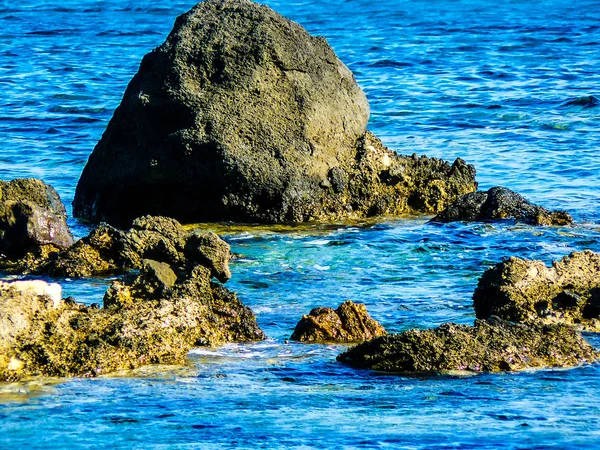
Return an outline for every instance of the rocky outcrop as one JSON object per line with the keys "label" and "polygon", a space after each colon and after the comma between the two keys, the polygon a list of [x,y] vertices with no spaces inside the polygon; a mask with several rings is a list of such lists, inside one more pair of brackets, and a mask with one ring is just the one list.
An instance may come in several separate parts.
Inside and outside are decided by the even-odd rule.
{"label": "rocky outcrop", "polygon": [[423,330],[409,330],[399,334],[376,338],[359,345],[338,356],[337,360],[355,367],[402,373],[473,372],[486,372],[515,371],[531,368],[554,367],[568,367],[596,361],[599,355],[572,327],[560,324],[515,324],[493,318],[487,321],[477,320],[474,326],[460,325],[449,323],[435,329]]}
{"label": "rocky outcrop", "polygon": [[572,253],[548,267],[541,261],[512,257],[487,270],[480,279],[473,296],[475,311],[478,318],[485,319],[493,315],[512,321],[537,321],[545,323],[553,323],[558,322],[576,326],[584,330],[600,332],[600,255],[589,251]]}
{"label": "rocky outcrop", "polygon": [[308,315],[304,315],[297,325],[290,339],[303,342],[338,342],[342,343],[363,341],[386,334],[385,329],[375,320],[370,317],[364,304],[359,304],[349,301],[345,301],[336,309],[322,307],[311,310]]}
{"label": "rocky outcrop", "polygon": [[0,180],[0,260],[9,257],[21,257],[29,252],[39,254],[58,249],[69,247],[74,241],[66,223],[66,212],[58,194],[52,187],[39,180],[31,178],[29,179],[17,179],[7,182]]}
{"label": "rocky outcrop", "polygon": [[87,277],[123,273],[135,269],[142,269],[145,258],[167,263],[179,270],[185,270],[189,264],[202,264],[210,269],[212,275],[224,284],[231,276],[228,265],[231,254],[229,245],[213,232],[188,231],[176,220],[164,217],[144,216],[134,220],[129,230],[120,230],[106,224],[101,224],[88,235],[67,249],[55,252],[42,258],[33,257],[13,260],[0,265],[6,272],[44,274],[56,277]]}
{"label": "rocky outcrop", "polygon": [[103,309],[76,304],[72,299],[57,300],[41,290],[18,289],[7,283],[0,286],[0,380],[16,380],[32,376],[96,376],[117,370],[130,369],[149,364],[184,364],[187,353],[193,347],[236,342],[258,341],[265,337],[256,323],[254,314],[238,300],[236,296],[220,284],[211,283],[212,270],[202,264],[185,271],[178,270],[167,263],[144,259],[140,273],[112,283],[105,296]]}
{"label": "rocky outcrop", "polygon": [[432,219],[432,222],[440,222],[445,223],[457,221],[494,221],[506,219],[513,219],[520,222],[532,225],[570,225],[573,221],[569,213],[562,211],[550,211],[542,207],[532,204],[520,195],[508,189],[500,187],[494,187],[485,192],[479,191],[466,194],[460,197],[443,211]]}
{"label": "rocky outcrop", "polygon": [[184,222],[231,220],[270,223],[289,221],[328,220],[416,212],[438,212],[460,195],[476,189],[474,168],[459,159],[451,165],[440,160],[423,157],[401,157],[383,146],[379,140],[365,130],[370,115],[367,100],[350,72],[323,38],[311,36],[300,26],[266,7],[247,0],[206,0],[178,18],[165,43],[144,57],[138,72],[131,81],[106,130],[86,164],[77,187],[73,206],[75,216],[94,222],[105,221],[120,227],[145,214],[169,216]]}

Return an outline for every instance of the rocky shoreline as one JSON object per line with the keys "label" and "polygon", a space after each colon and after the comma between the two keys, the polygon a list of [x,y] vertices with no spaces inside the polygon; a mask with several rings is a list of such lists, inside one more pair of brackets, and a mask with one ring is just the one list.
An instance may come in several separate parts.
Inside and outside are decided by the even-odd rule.
{"label": "rocky shoreline", "polygon": [[[190,348],[266,339],[253,312],[223,285],[231,278],[229,246],[217,234],[186,230],[179,221],[241,221],[271,224],[400,216],[407,213],[437,214],[431,222],[512,220],[535,226],[570,226],[574,219],[566,212],[548,210],[501,186],[478,192],[474,167],[459,158],[452,163],[424,156],[402,156],[389,149],[367,129],[370,105],[351,73],[323,38],[315,37],[267,7],[247,0],[206,0],[178,18],[165,43],[144,57],[104,135],[90,156],[77,186],[73,207],[75,217],[98,224],[89,235],[75,242],[66,222],[66,210],[54,188],[37,179],[0,181],[0,272],[66,278],[123,275],[106,290],[101,307],[80,305],[73,298],[62,298],[60,285],[36,280],[0,282],[0,380],[18,380],[33,376],[94,376],[150,364],[183,364]],[[600,255],[587,251],[569,255],[549,269],[543,263],[511,257],[483,273],[473,297],[477,319],[473,326],[446,324],[431,330],[410,330],[390,335],[368,314],[364,305],[348,301],[336,308],[315,308],[299,322],[290,340],[309,343],[360,343],[337,358],[354,367],[402,373],[517,371],[535,367],[569,367],[596,361],[599,355],[576,330],[600,332]]]}

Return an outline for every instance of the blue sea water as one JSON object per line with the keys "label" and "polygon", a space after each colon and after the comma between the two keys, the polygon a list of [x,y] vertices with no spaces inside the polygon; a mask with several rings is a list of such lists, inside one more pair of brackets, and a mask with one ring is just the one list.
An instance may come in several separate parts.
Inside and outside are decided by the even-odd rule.
{"label": "blue sea water", "polygon": [[[271,0],[264,2],[307,28],[312,34],[324,35],[367,93],[371,106],[370,129],[398,152],[425,154],[451,160],[460,157],[476,165],[481,188],[504,185],[547,207],[569,210],[578,224],[571,228],[536,228],[512,223],[429,225],[426,218],[385,220],[362,224],[221,231],[239,257],[232,265],[233,278],[228,284],[255,312],[269,339],[262,343],[192,351],[187,368],[145,368],[130,376],[0,385],[0,448],[127,448],[262,448],[527,449],[600,448],[600,366],[466,377],[408,377],[384,375],[345,367],[334,360],[344,347],[285,343],[298,319],[315,306],[336,306],[346,298],[362,302],[390,332],[435,326],[447,321],[473,323],[471,295],[479,276],[492,264],[512,255],[551,261],[578,249],[600,250],[600,156],[600,104],[572,105],[571,100],[592,96],[600,100],[600,3],[596,0],[426,0],[303,0],[287,1]],[[176,17],[194,5],[193,1],[66,0],[0,1],[0,179],[36,176],[56,187],[69,209],[79,175],[143,55],[163,41]],[[65,293],[87,303],[99,301],[110,280],[61,280]],[[84,236],[88,229],[70,219],[75,235]],[[600,336],[588,335],[591,342],[600,347]]]}

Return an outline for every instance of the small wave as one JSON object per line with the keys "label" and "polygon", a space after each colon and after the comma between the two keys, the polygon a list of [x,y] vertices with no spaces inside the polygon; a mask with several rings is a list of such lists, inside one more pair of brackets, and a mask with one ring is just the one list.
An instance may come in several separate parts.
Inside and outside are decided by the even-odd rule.
{"label": "small wave", "polygon": [[595,107],[600,105],[600,100],[594,96],[590,95],[590,96],[579,97],[568,101],[563,104],[563,106],[581,106],[584,108],[588,108]]}
{"label": "small wave", "polygon": [[26,33],[27,35],[38,36],[54,36],[68,34],[72,34],[76,32],[76,30],[68,29],[59,29],[55,30],[43,30],[33,31]]}
{"label": "small wave", "polygon": [[369,67],[377,67],[396,68],[411,67],[414,65],[411,63],[406,62],[402,62],[391,60],[386,59],[384,60],[380,60],[369,64]]}

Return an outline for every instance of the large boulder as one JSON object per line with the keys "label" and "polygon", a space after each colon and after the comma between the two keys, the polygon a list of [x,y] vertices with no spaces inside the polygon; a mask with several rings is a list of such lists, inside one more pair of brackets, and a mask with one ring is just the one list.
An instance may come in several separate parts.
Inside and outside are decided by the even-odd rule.
{"label": "large boulder", "polygon": [[75,303],[72,299],[56,299],[57,291],[51,284],[45,288],[39,280],[33,287],[14,286],[16,283],[0,283],[0,381],[21,379],[32,376],[95,376],[118,370],[132,369],[146,364],[185,364],[187,354],[191,348],[199,346],[213,346],[231,342],[246,342],[262,340],[265,336],[258,326],[253,312],[225,287],[211,282],[211,269],[200,264],[185,272],[177,271],[168,264],[146,259],[140,273],[112,283],[105,295],[103,308],[89,307]]}
{"label": "large boulder", "polygon": [[572,253],[561,260],[552,263],[552,267],[548,267],[540,260],[528,260],[512,257],[487,270],[480,279],[473,296],[475,312],[478,318],[485,319],[493,315],[512,321],[537,321],[545,323],[562,323],[576,326],[583,330],[600,332],[600,255],[589,251]]}
{"label": "large boulder", "polygon": [[403,333],[376,338],[359,345],[338,356],[337,360],[355,367],[400,373],[473,372],[486,372],[515,371],[531,368],[554,367],[568,367],[596,361],[599,355],[572,327],[560,324],[547,325],[541,324],[516,324],[505,322],[495,317],[487,321],[477,320],[473,326],[461,325],[447,323],[435,329],[421,330],[408,330]]}
{"label": "large boulder", "polygon": [[519,194],[506,188],[500,187],[494,187],[486,191],[479,191],[466,194],[458,198],[449,206],[430,221],[445,223],[457,221],[477,222],[484,221],[493,221],[509,219],[532,225],[570,225],[573,221],[571,215],[564,211],[550,211],[543,207],[532,204]]}
{"label": "large boulder", "polygon": [[366,131],[370,111],[365,95],[346,66],[337,57],[324,38],[311,36],[300,26],[266,7],[247,0],[206,0],[178,18],[165,43],[144,57],[137,74],[133,77],[106,130],[86,164],[78,184],[73,205],[75,216],[94,222],[104,221],[121,226],[144,214],[170,216],[184,222],[235,220],[267,222],[326,220],[419,211],[438,212],[457,196],[475,190],[474,169],[458,159],[452,166],[437,159],[399,157]]}
{"label": "large boulder", "polygon": [[40,252],[43,247],[68,248],[74,241],[66,222],[66,212],[58,194],[52,187],[37,179],[31,178],[27,179],[16,179],[8,182],[0,181],[0,252],[10,257],[20,257],[29,252]]}
{"label": "large boulder", "polygon": [[375,320],[368,313],[365,305],[345,300],[336,310],[324,307],[314,308],[308,315],[304,315],[298,323],[290,339],[301,342],[322,343],[338,342],[342,343],[363,341],[386,334],[385,329]]}

